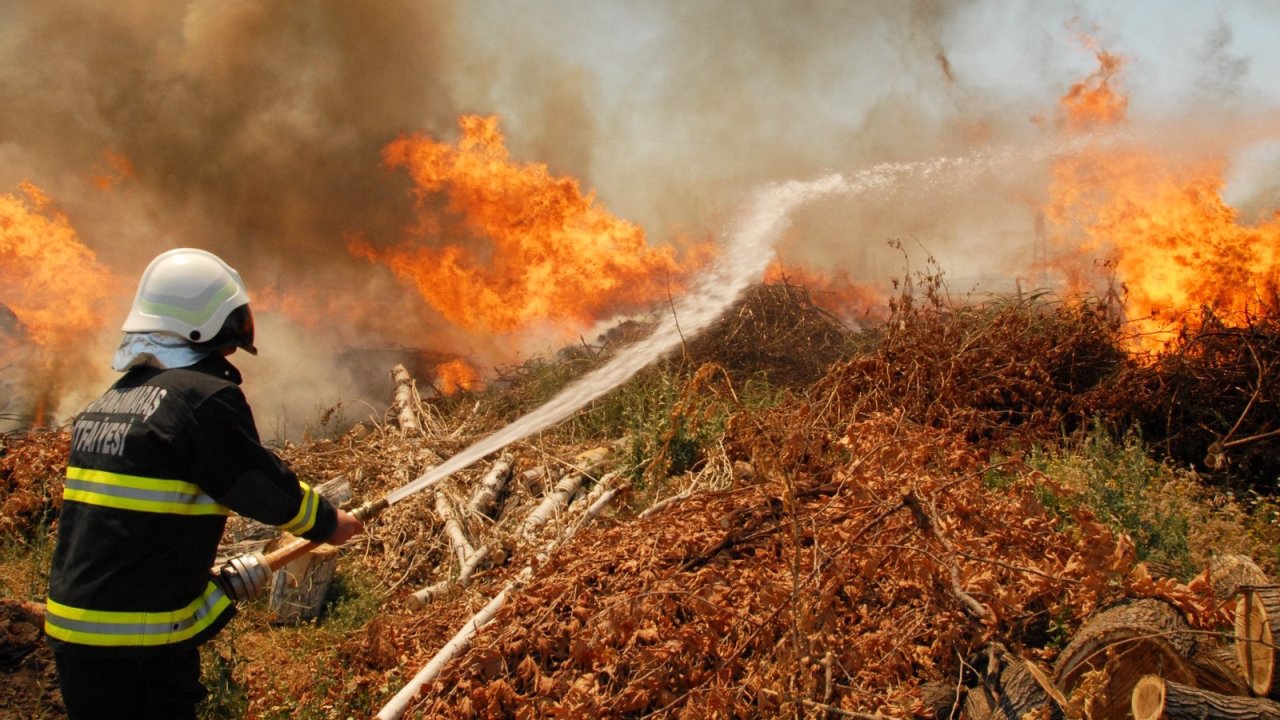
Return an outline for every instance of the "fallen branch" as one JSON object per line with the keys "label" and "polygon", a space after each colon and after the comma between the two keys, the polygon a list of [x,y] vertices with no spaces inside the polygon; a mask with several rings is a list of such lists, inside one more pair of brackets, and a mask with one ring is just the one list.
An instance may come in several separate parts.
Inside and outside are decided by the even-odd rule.
{"label": "fallen branch", "polygon": [[416,699],[423,687],[436,679],[445,665],[467,645],[478,630],[488,624],[505,603],[509,596],[532,578],[535,564],[542,565],[557,546],[566,541],[584,524],[588,516],[595,517],[614,495],[614,490],[602,494],[584,513],[583,522],[576,523],[572,530],[546,544],[541,552],[535,556],[535,560],[527,565],[493,598],[460,629],[455,635],[376,715],[376,720],[399,720],[411,702]]}
{"label": "fallen branch", "polygon": [[691,488],[678,494],[667,497],[662,500],[655,503],[639,514],[639,518],[643,519],[651,516],[659,512],[663,509],[673,504],[691,496],[694,492]]}
{"label": "fallen branch", "polygon": [[458,576],[454,579],[446,578],[413,593],[410,597],[410,605],[415,609],[421,609],[435,599],[442,596],[455,587],[466,587],[477,569],[488,556],[490,552],[489,546],[482,546],[468,557],[462,564]]}
{"label": "fallen branch", "polygon": [[[910,509],[915,519],[917,526],[930,532],[932,536],[940,542],[954,560],[957,553],[954,547],[938,528],[936,520],[923,501],[916,495],[914,487],[907,487],[902,492],[902,503]],[[952,592],[961,602],[964,607],[978,620],[986,621],[992,618],[991,610],[967,593],[961,586],[958,568],[954,562],[947,563]]]}
{"label": "fallen branch", "polygon": [[435,491],[435,511],[444,524],[451,546],[460,566],[466,563],[467,559],[476,552],[463,530],[452,504],[442,491]]}
{"label": "fallen branch", "polygon": [[468,645],[472,636],[482,627],[488,624],[505,603],[510,592],[521,578],[517,578],[510,583],[466,623],[453,637],[376,715],[377,720],[397,720],[402,717],[409,704],[417,697],[422,687],[435,679],[446,664],[460,651]]}

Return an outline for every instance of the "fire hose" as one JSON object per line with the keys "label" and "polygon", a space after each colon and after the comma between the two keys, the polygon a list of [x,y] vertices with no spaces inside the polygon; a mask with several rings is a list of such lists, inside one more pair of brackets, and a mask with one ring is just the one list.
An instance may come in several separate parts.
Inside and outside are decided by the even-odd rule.
{"label": "fire hose", "polygon": [[[308,553],[321,543],[299,538],[268,553],[256,552],[243,554],[229,559],[214,571],[214,577],[226,594],[237,602],[248,602],[256,599],[268,585],[274,572],[288,563]],[[348,512],[363,524],[373,519],[391,504],[387,498],[365,502]]]}

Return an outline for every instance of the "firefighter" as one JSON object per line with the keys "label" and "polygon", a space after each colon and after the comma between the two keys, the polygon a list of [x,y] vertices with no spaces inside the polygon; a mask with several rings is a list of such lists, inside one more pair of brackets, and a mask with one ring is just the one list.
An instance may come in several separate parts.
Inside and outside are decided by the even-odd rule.
{"label": "firefighter", "polygon": [[217,256],[202,250],[181,247],[158,255],[144,271],[112,367],[125,375],[74,419],[63,501],[51,569],[45,630],[54,653],[64,702],[71,718],[192,718],[206,691],[200,681],[200,646],[226,625],[245,596],[243,581],[211,570],[228,515],[233,511],[310,540],[340,545],[364,529],[356,517],[337,509],[297,477],[279,457],[263,446],[241,387],[241,374],[226,358],[239,349],[255,355],[253,318],[241,276]]}

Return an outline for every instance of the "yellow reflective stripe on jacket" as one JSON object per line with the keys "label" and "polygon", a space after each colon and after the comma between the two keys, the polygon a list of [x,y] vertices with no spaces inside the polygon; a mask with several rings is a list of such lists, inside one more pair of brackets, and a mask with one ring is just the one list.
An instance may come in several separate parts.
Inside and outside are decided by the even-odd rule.
{"label": "yellow reflective stripe on jacket", "polygon": [[212,580],[203,594],[185,607],[174,611],[140,612],[99,611],[70,607],[48,598],[46,606],[45,630],[49,636],[66,642],[94,646],[156,646],[177,643],[195,636],[213,624],[231,604],[230,600]]}
{"label": "yellow reflective stripe on jacket", "polygon": [[299,481],[303,494],[298,513],[287,523],[277,526],[280,530],[296,535],[301,535],[314,527],[318,515],[319,501],[319,494],[310,487],[307,483]]}
{"label": "yellow reflective stripe on jacket", "polygon": [[196,484],[178,480],[150,478],[68,466],[63,499],[95,505],[136,511],[185,515],[230,515],[229,510],[204,493]]}

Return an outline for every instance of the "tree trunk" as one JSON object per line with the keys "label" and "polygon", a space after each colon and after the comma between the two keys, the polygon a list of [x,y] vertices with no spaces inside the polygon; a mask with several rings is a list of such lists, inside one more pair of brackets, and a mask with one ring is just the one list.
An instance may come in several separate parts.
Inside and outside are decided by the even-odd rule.
{"label": "tree trunk", "polygon": [[1208,718],[1228,720],[1280,720],[1280,704],[1264,699],[1225,695],[1193,687],[1165,679],[1155,675],[1147,675],[1139,680],[1133,690],[1131,701],[1131,711],[1135,720],[1202,720]]}
{"label": "tree trunk", "polygon": [[1259,586],[1242,586],[1236,599],[1235,627],[1237,660],[1250,690],[1259,697],[1272,697],[1278,690],[1275,676],[1277,657],[1275,632],[1280,626],[1280,585],[1263,585]]}
{"label": "tree trunk", "polygon": [[[1161,600],[1143,599],[1111,607],[1091,617],[1059,656],[1054,673],[1054,683],[1075,705],[1088,708],[1093,717],[1130,718],[1133,687],[1143,675],[1156,674],[1187,684],[1195,683],[1195,676],[1189,660],[1196,650],[1195,637],[1181,612]],[[1104,683],[1089,683],[1091,694],[1084,698],[1072,697],[1073,692],[1083,684],[1088,673],[1105,672]]]}

